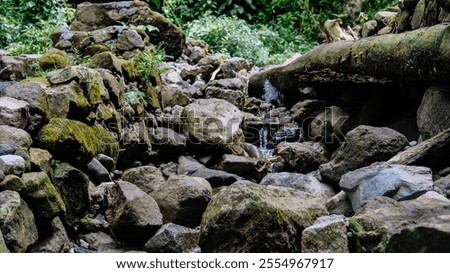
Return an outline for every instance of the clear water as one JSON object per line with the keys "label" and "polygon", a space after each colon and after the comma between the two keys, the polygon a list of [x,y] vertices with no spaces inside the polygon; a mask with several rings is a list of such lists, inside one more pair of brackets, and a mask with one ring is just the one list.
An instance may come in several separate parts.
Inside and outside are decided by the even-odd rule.
{"label": "clear water", "polygon": [[262,153],[264,156],[264,158],[269,158],[273,156],[273,153],[274,149],[268,149],[267,146],[269,134],[268,128],[264,127],[259,130],[259,137],[260,143],[259,148]]}

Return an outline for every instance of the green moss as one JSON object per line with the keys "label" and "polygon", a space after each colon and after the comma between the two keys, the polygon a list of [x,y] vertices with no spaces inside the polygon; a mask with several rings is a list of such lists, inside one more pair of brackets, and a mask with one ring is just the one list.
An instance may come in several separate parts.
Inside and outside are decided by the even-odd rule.
{"label": "green moss", "polygon": [[53,50],[44,54],[43,54],[39,60],[39,65],[43,70],[52,69],[56,69],[65,67],[69,65],[71,61],[71,58],[64,51],[58,50]]}
{"label": "green moss", "polygon": [[128,60],[124,60],[126,61],[122,61],[122,70],[125,77],[130,80],[136,80],[138,77],[138,72],[132,61]]}
{"label": "green moss", "polygon": [[94,56],[94,55],[102,52],[106,52],[110,50],[109,49],[106,45],[102,44],[93,44],[91,45],[90,45],[84,49],[84,53],[89,55]]}
{"label": "green moss", "polygon": [[89,101],[93,104],[95,104],[101,102],[101,86],[100,79],[93,73],[89,73],[89,77],[88,92]]}

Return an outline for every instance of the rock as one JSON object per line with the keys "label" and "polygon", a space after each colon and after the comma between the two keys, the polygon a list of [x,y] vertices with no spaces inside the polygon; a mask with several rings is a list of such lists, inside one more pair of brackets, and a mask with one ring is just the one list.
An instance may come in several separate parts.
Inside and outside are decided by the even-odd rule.
{"label": "rock", "polygon": [[425,10],[427,2],[424,0],[420,0],[415,7],[413,15],[411,19],[411,25],[413,30],[416,29],[417,29],[423,26],[422,24],[423,24],[425,14]]}
{"label": "rock", "polygon": [[16,150],[14,142],[10,142],[9,144],[0,144],[0,156],[5,155],[10,155],[15,154]]}
{"label": "rock", "polygon": [[[414,11],[419,0],[400,0],[399,3],[399,7],[404,10]],[[442,0],[438,0],[437,3],[442,2]],[[443,0],[445,1],[447,0]]]}
{"label": "rock", "polygon": [[344,191],[348,194],[355,212],[359,211],[366,201],[371,198],[378,196],[388,196],[398,201],[416,198],[427,191],[432,190],[433,186],[432,173],[430,169],[425,167],[421,167],[398,165],[391,165],[389,166],[382,166],[366,167],[347,173],[343,175],[339,184]]}
{"label": "rock", "polygon": [[116,242],[112,237],[101,231],[97,232],[95,232],[81,235],[80,238],[89,244],[89,249],[94,251],[95,252],[99,252],[103,253],[110,252],[118,248],[118,244]]}
{"label": "rock", "polygon": [[47,100],[47,95],[43,87],[39,83],[35,82],[20,82],[6,88],[0,95],[9,97],[13,98],[17,100],[24,101],[28,103],[30,111],[38,112],[36,113],[40,114],[45,114],[49,113],[49,108]]}
{"label": "rock", "polygon": [[190,140],[194,144],[201,144],[209,150],[212,148],[217,148],[226,152],[230,152],[238,155],[243,154],[243,150],[244,136],[242,131],[239,127],[243,119],[241,111],[235,106],[223,100],[217,99],[200,99],[185,107],[182,113],[182,117],[185,118],[186,126],[186,131]]}
{"label": "rock", "polygon": [[248,60],[238,57],[234,57],[226,60],[220,65],[220,69],[222,73],[222,77],[225,78],[233,78],[238,74],[236,73],[242,70],[250,71],[251,69],[251,65]]}
{"label": "rock", "polygon": [[330,186],[326,184],[319,182],[314,176],[294,173],[281,172],[283,173],[270,173],[263,178],[260,185],[284,187],[294,189],[308,193],[321,200],[325,201],[329,199],[335,195],[334,189]]}
{"label": "rock", "polygon": [[377,21],[375,20],[372,20],[365,22],[363,25],[361,33],[362,38],[363,38],[375,35],[377,33],[378,25]]}
{"label": "rock", "polygon": [[37,172],[44,171],[49,177],[53,177],[52,160],[52,155],[46,150],[31,147],[30,149],[30,153],[31,169],[33,171],[39,171]]}
{"label": "rock", "polygon": [[369,201],[360,213],[349,220],[349,224],[350,230],[353,234],[356,245],[356,252],[389,252],[400,253],[409,252],[413,253],[422,252],[435,252],[444,253],[450,251],[450,246],[444,242],[450,241],[449,207],[449,203],[434,199],[417,199],[399,202],[387,197],[379,197]]}
{"label": "rock", "polygon": [[334,159],[330,162],[319,167],[320,175],[324,178],[331,181],[336,182],[340,181],[341,176],[348,172],[371,164],[372,163],[387,160],[403,149],[409,143],[405,136],[391,129],[383,127],[378,128],[369,126],[359,126],[346,134],[345,141],[341,145]]}
{"label": "rock", "polygon": [[236,181],[242,180],[245,178],[227,172],[216,170],[210,169],[206,167],[191,157],[187,156],[180,156],[178,162],[179,163],[178,170],[178,174],[204,178],[210,183],[212,187],[218,187],[226,185],[230,185]]}
{"label": "rock", "polygon": [[301,243],[301,233],[303,229],[313,224],[315,219],[328,214],[321,201],[309,194],[299,191],[280,187],[262,186],[246,181],[240,181],[228,187],[222,189],[212,200],[203,216],[200,233],[200,246],[203,252],[284,252],[299,252]]}
{"label": "rock", "polygon": [[35,172],[33,173],[27,173],[23,174],[22,179],[24,181],[25,187],[23,194],[24,198],[30,206],[37,220],[49,220],[54,218],[54,217],[63,215],[66,211],[66,207],[63,200],[58,192],[45,172]]}
{"label": "rock", "polygon": [[172,107],[177,105],[181,106],[185,106],[192,102],[189,94],[183,90],[180,86],[174,84],[170,84],[164,87],[162,94],[162,104],[166,107]]}
{"label": "rock", "polygon": [[89,163],[95,155],[102,153],[117,159],[119,150],[119,145],[117,141],[111,133],[100,126],[95,126],[91,127],[78,121],[65,119],[59,119],[55,118],[50,120],[49,124],[45,125],[38,134],[37,141],[41,147],[48,150],[55,158],[64,160],[77,166],[82,166]]}
{"label": "rock", "polygon": [[341,215],[333,215],[329,216],[324,216],[317,219],[312,226],[306,228],[302,233],[302,253],[348,253],[349,251],[348,243],[347,226],[345,222],[345,217]]}
{"label": "rock", "polygon": [[106,217],[111,226],[114,233],[121,240],[142,245],[151,238],[163,223],[163,217],[155,200],[135,185],[128,182],[120,181],[113,186],[109,192],[112,197],[108,197],[108,207],[106,213]]}
{"label": "rock", "polygon": [[326,163],[327,160],[320,152],[309,145],[304,143],[282,143],[277,146],[276,150],[276,154],[280,155],[288,164],[298,172],[306,174],[307,173],[317,170],[320,165]]}
{"label": "rock", "polygon": [[25,189],[25,185],[23,181],[20,177],[13,175],[6,175],[8,176],[4,176],[2,180],[0,177],[0,192],[3,191],[8,190],[12,191],[21,192]]}
{"label": "rock", "polygon": [[[312,120],[312,118],[316,116],[325,109],[325,108],[330,106],[330,103],[326,101],[318,100],[305,100],[297,103],[291,108],[290,113],[291,115],[297,123],[301,125],[305,125],[309,124]],[[305,128],[307,127],[303,126],[301,127]],[[304,122],[306,123],[308,124],[304,124]]]}
{"label": "rock", "polygon": [[421,201],[425,201],[426,203],[426,199],[432,199],[440,201],[449,203],[450,205],[450,200],[442,195],[434,191],[427,191],[427,192],[419,196],[417,199]]}
{"label": "rock", "polygon": [[379,24],[385,26],[391,26],[393,25],[398,14],[397,12],[387,11],[379,11],[379,12],[375,14],[374,18],[378,23]]}
{"label": "rock", "polygon": [[35,71],[33,68],[33,63],[37,61],[36,55],[31,55],[25,56],[0,56],[0,80],[20,80],[30,76],[34,75]]}
{"label": "rock", "polygon": [[175,176],[171,176],[165,183],[161,185],[152,192],[151,195],[155,200],[157,202],[163,216],[163,221],[166,223],[172,223],[189,227],[194,228],[199,225],[203,214],[208,204],[212,197],[212,189],[207,180],[199,177]]}
{"label": "rock", "polygon": [[1,228],[0,231],[0,253],[10,253],[10,252],[7,247],[3,237],[3,235],[1,231]]}
{"label": "rock", "polygon": [[417,123],[423,140],[429,139],[445,130],[445,129],[450,128],[450,111],[447,106],[450,102],[450,95],[448,90],[443,89],[436,86],[431,86],[425,93],[423,97],[421,105],[418,110],[417,115]]}
{"label": "rock", "polygon": [[[9,143],[8,146],[12,146],[15,150],[14,154],[22,157],[26,162],[26,167],[30,167],[30,162],[29,149],[32,143],[31,136],[25,131],[21,129],[16,128],[4,125],[0,125],[0,143],[4,144]],[[7,149],[10,151],[12,150]]]}
{"label": "rock", "polygon": [[412,29],[411,24],[411,19],[413,15],[413,11],[405,10],[401,11],[401,12],[397,18],[396,27],[399,33],[411,30]]}
{"label": "rock", "polygon": [[69,227],[73,227],[82,219],[87,216],[91,208],[91,204],[89,194],[89,178],[84,173],[67,163],[62,163],[57,165],[54,171],[54,176],[53,183],[60,194],[66,206],[66,213],[64,216],[64,221]]}
{"label": "rock", "polygon": [[163,175],[159,169],[153,166],[143,166],[129,169],[125,171],[122,175],[122,180],[129,182],[136,185],[142,190],[148,194],[152,192],[160,186],[165,183],[165,179]]}
{"label": "rock", "polygon": [[96,69],[100,74],[103,80],[105,87],[108,89],[109,93],[110,100],[114,105],[117,109],[119,109],[123,107],[125,103],[125,98],[124,93],[125,95],[126,86],[123,78],[112,74],[109,70],[101,69]]}
{"label": "rock", "polygon": [[75,16],[75,20],[71,26],[71,30],[82,31],[89,31],[101,29],[109,26],[125,24],[128,25],[150,25],[156,27],[159,31],[154,34],[150,37],[153,44],[157,45],[161,43],[167,55],[173,56],[174,60],[178,59],[181,55],[183,51],[185,42],[185,37],[183,32],[162,15],[151,10],[146,3],[139,1],[122,1],[118,2],[105,3],[97,4],[85,3],[77,5]]}
{"label": "rock", "polygon": [[86,170],[87,174],[91,177],[92,181],[98,185],[99,184],[103,182],[108,182],[112,181],[112,179],[109,172],[96,158],[92,158],[92,159],[86,166]]}
{"label": "rock", "polygon": [[57,69],[63,68],[69,65],[71,61],[71,59],[67,53],[61,50],[55,49],[51,49],[51,50],[43,54],[39,59],[39,65],[42,70]]}
{"label": "rock", "polygon": [[82,219],[81,220],[79,224],[79,231],[83,233],[95,232],[104,231],[106,232],[109,231],[110,226],[103,215],[99,215],[95,218],[86,218],[86,217]]}
{"label": "rock", "polygon": [[186,145],[187,141],[186,137],[178,133],[171,129],[162,127],[159,127],[150,132],[152,139],[152,143],[153,147],[159,151],[162,156],[178,156],[182,154],[186,149]]}
{"label": "rock", "polygon": [[443,177],[435,181],[434,184],[433,189],[440,194],[447,197],[448,198],[450,198],[450,175]]}
{"label": "rock", "polygon": [[118,50],[123,51],[129,51],[135,49],[142,49],[145,47],[145,43],[142,38],[137,32],[136,30],[131,29],[127,29],[122,32],[118,35],[117,42],[116,46]]}
{"label": "rock", "polygon": [[[5,175],[0,169],[0,183],[5,179]],[[0,187],[1,189],[1,185]]]}
{"label": "rock", "polygon": [[443,132],[439,134],[432,138],[422,142],[417,145],[406,150],[401,152],[384,163],[386,165],[396,164],[407,165],[425,166],[429,167],[433,169],[440,169],[444,168],[448,166],[447,155],[450,151],[450,129],[448,129]]}
{"label": "rock", "polygon": [[34,216],[26,203],[22,200],[17,192],[11,191],[2,191],[0,194],[0,229],[8,249],[12,252],[25,252],[29,246],[35,243],[38,239],[38,232],[34,220]]}
{"label": "rock", "polygon": [[21,177],[25,170],[26,161],[20,156],[12,155],[2,155],[4,156],[0,156],[0,171],[1,171],[6,175],[12,174]]}
{"label": "rock", "polygon": [[111,157],[103,154],[98,154],[96,157],[96,158],[101,164],[103,166],[110,172],[112,172],[115,170],[116,166],[115,160]]}
{"label": "rock", "polygon": [[249,158],[244,156],[240,156],[225,154],[222,158],[219,164],[218,168],[223,171],[239,175],[245,177],[251,177],[259,180],[266,170],[264,167],[265,165],[265,161],[260,159]]}
{"label": "rock", "polygon": [[189,228],[171,223],[169,223],[162,226],[150,240],[144,245],[144,250],[151,253],[187,253],[191,252],[198,247],[199,235],[199,230]]}
{"label": "rock", "polygon": [[63,224],[59,217],[55,217],[51,222],[46,225],[39,228],[39,239],[36,245],[33,245],[29,252],[38,253],[65,253],[69,252],[70,248],[70,242],[67,234]]}
{"label": "rock", "polygon": [[331,198],[326,202],[326,207],[330,214],[341,215],[347,216],[348,217],[353,215],[354,213],[351,202],[347,193],[343,191],[340,191],[340,192]]}
{"label": "rock", "polygon": [[0,125],[5,125],[12,126],[17,128],[24,129],[27,125],[29,117],[29,105],[27,102],[8,97],[0,97]]}
{"label": "rock", "polygon": [[120,59],[118,59],[115,55],[110,52],[103,52],[97,54],[92,57],[92,61],[90,65],[90,67],[97,68],[102,68],[110,70],[112,72],[122,74],[122,65]]}
{"label": "rock", "polygon": [[352,123],[349,118],[349,114],[341,108],[336,106],[332,106],[327,108],[313,119],[309,125],[307,132],[307,137],[317,142],[322,142],[328,145],[338,144],[344,139],[344,135],[352,128]]}

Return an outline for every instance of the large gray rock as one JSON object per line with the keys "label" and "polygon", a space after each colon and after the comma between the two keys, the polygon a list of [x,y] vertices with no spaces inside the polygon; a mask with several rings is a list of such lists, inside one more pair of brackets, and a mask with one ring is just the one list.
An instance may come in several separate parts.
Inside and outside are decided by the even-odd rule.
{"label": "large gray rock", "polygon": [[312,226],[306,228],[302,233],[302,253],[349,253],[347,227],[344,216],[340,215],[331,215],[329,216],[324,216],[317,219]]}
{"label": "large gray rock", "polygon": [[0,171],[1,171],[6,175],[12,174],[14,175],[21,176],[24,172],[26,167],[26,163],[24,159],[20,156],[12,155],[2,155],[4,156],[0,156]]}
{"label": "large gray rock", "polygon": [[47,95],[43,87],[39,83],[35,82],[20,82],[6,88],[1,95],[13,98],[17,100],[25,101],[29,105],[29,109],[40,114],[45,114],[49,113],[49,108],[47,100]]}
{"label": "large gray rock", "polygon": [[199,144],[208,149],[214,148],[235,154],[240,155],[244,152],[243,146],[244,140],[244,136],[240,126],[243,119],[243,115],[237,107],[227,101],[219,99],[200,99],[185,107],[181,115],[185,119],[186,125],[186,131],[192,144]]}
{"label": "large gray rock", "polygon": [[422,102],[417,112],[417,123],[420,132],[423,139],[426,140],[438,134],[448,128],[450,128],[450,110],[447,106],[450,104],[450,91],[440,88],[436,86],[431,86],[425,93],[423,97]]}
{"label": "large gray rock", "polygon": [[159,127],[150,132],[152,139],[152,146],[160,152],[163,157],[168,155],[173,156],[178,156],[182,154],[186,149],[186,145],[187,141],[186,137],[178,133],[171,129],[162,127]]}
{"label": "large gray rock", "polygon": [[244,156],[240,156],[225,154],[222,158],[218,166],[219,169],[224,171],[246,177],[251,177],[259,180],[263,174],[267,171],[264,167],[266,162],[261,159],[251,158]]}
{"label": "large gray rock", "polygon": [[31,173],[25,173],[22,177],[25,187],[22,193],[24,198],[27,202],[38,220],[50,220],[57,216],[63,215],[66,211],[66,207],[63,200],[48,176],[45,172],[35,172]]}
{"label": "large gray rock", "polygon": [[39,226],[40,234],[39,239],[37,243],[30,250],[30,252],[37,253],[65,253],[69,252],[70,248],[70,242],[67,233],[61,220],[59,217],[55,217],[51,222],[43,226]]}
{"label": "large gray rock", "polygon": [[89,249],[95,252],[107,253],[108,252],[115,252],[115,251],[118,247],[117,243],[112,237],[105,233],[101,231],[97,231],[99,232],[94,232],[80,235],[80,239],[84,240],[89,246]]}
{"label": "large gray rock", "polygon": [[28,121],[29,117],[29,105],[27,102],[8,97],[0,97],[0,125],[7,125],[23,129],[27,126]]}
{"label": "large gray rock", "polygon": [[165,182],[165,178],[159,169],[153,166],[143,166],[129,169],[125,171],[122,175],[122,180],[132,183],[139,187],[142,190],[147,193],[151,193],[157,188]]}
{"label": "large gray rock", "polygon": [[240,176],[223,171],[210,169],[206,167],[193,158],[188,156],[180,156],[179,158],[178,174],[204,178],[210,183],[212,187],[219,187],[225,185],[229,185],[239,180],[245,179]]}
{"label": "large gray rock", "polygon": [[8,143],[4,143],[0,144],[0,156],[5,155],[14,154],[16,151],[15,144],[12,142]]}
{"label": "large gray rock", "polygon": [[213,198],[203,216],[200,234],[200,246],[203,252],[300,252],[300,240],[303,229],[313,224],[315,218],[329,214],[320,200],[309,194],[295,190],[281,187],[263,186],[246,181],[240,181],[228,187],[224,188]]}
{"label": "large gray rock", "polygon": [[282,143],[277,146],[276,153],[279,155],[296,171],[305,174],[317,170],[320,165],[326,163],[327,159],[317,150],[312,147],[312,146],[305,143]]}
{"label": "large gray rock", "polygon": [[161,185],[152,192],[151,195],[157,203],[163,215],[163,219],[165,223],[169,222],[180,225],[193,228],[199,225],[203,214],[212,197],[212,189],[210,184],[204,178],[183,176],[171,176],[165,183]]}
{"label": "large gray rock", "polygon": [[344,135],[351,129],[352,123],[350,119],[349,120],[350,115],[345,111],[341,108],[337,106],[331,106],[333,107],[328,107],[314,118],[309,125],[307,130],[308,138],[328,144],[338,144],[344,139]]}
{"label": "large gray rock", "polygon": [[351,202],[349,198],[347,193],[343,191],[340,191],[340,192],[328,200],[327,200],[326,204],[327,210],[328,210],[330,214],[343,215],[348,217],[353,215],[354,213]]}
{"label": "large gray rock", "polygon": [[262,179],[260,185],[269,185],[274,186],[285,187],[294,189],[302,191],[310,194],[325,201],[331,198],[335,195],[334,189],[330,186],[326,184],[319,182],[314,176],[294,173],[281,172],[283,173],[270,173]]}
{"label": "large gray rock", "polygon": [[3,180],[1,178],[0,181],[0,192],[5,190],[9,190],[14,191],[21,192],[25,189],[25,185],[23,181],[20,177],[13,175],[6,175]]}
{"label": "large gray rock", "polygon": [[30,159],[29,153],[29,149],[32,143],[32,139],[30,135],[24,130],[9,126],[4,125],[0,125],[0,144],[6,144],[13,147],[15,151],[13,154],[20,156],[24,158],[26,162],[26,166],[28,167],[30,166],[29,157]]}
{"label": "large gray rock", "polygon": [[67,163],[60,163],[55,169],[54,174],[53,183],[60,194],[66,206],[66,212],[64,216],[64,221],[69,227],[73,227],[80,221],[87,216],[90,211],[89,182],[90,184],[89,178],[81,171]]}
{"label": "large gray rock", "polygon": [[151,253],[184,253],[191,252],[198,247],[199,236],[199,232],[197,229],[193,229],[171,223],[169,223],[162,226],[150,240],[144,245],[144,250]]}
{"label": "large gray rock", "polygon": [[49,177],[53,177],[52,160],[52,155],[46,150],[41,149],[32,147],[31,149],[30,147],[30,152],[31,170],[34,171],[42,171],[46,172]]}
{"label": "large gray rock", "polygon": [[402,200],[415,198],[428,191],[433,190],[432,170],[426,167],[422,167],[399,165],[391,165],[389,166],[381,166],[367,167],[356,170],[343,175],[339,184],[344,191],[349,195],[354,211],[359,211],[366,201],[371,198],[378,196],[388,196],[396,200]]}
{"label": "large gray rock", "polygon": [[447,197],[448,198],[450,198],[450,175],[443,177],[435,181],[434,184],[433,189],[440,194]]}
{"label": "large gray rock", "polygon": [[368,126],[359,126],[346,134],[345,140],[341,145],[334,159],[329,163],[321,165],[319,169],[321,176],[326,179],[334,182],[338,182],[342,175],[350,171],[367,166],[375,162],[384,161],[389,159],[395,155],[407,145],[408,141],[405,136],[391,129],[384,127],[380,128]]}
{"label": "large gray rock", "polygon": [[17,192],[11,191],[0,192],[0,228],[7,247],[12,252],[25,252],[29,246],[35,243],[38,239],[38,232],[35,223],[34,215],[33,214],[26,203],[22,200]]}
{"label": "large gray rock", "polygon": [[356,252],[392,252],[396,253],[401,252],[433,252],[446,253],[450,251],[450,246],[448,243],[450,240],[450,215],[449,202],[430,198],[421,198],[399,202],[387,197],[378,197],[368,202],[363,210],[349,220],[350,231],[352,232],[356,245]]}
{"label": "large gray rock", "polygon": [[163,223],[163,217],[155,200],[135,185],[124,181],[119,181],[109,190],[108,205],[106,216],[107,220],[110,224],[115,235],[117,235],[119,239],[130,242],[143,245],[158,229]]}
{"label": "large gray rock", "polygon": [[87,173],[91,178],[94,183],[99,184],[103,182],[108,182],[112,181],[112,179],[108,170],[95,158],[93,158],[86,166],[86,171]]}

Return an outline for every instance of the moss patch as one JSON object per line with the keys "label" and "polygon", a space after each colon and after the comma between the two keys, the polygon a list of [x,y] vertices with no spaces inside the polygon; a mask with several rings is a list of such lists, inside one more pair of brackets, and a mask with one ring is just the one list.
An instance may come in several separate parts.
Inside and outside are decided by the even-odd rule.
{"label": "moss patch", "polygon": [[39,65],[43,70],[52,69],[57,69],[65,67],[69,65],[71,61],[71,58],[64,51],[58,50],[53,50],[44,54],[43,54],[39,60]]}

